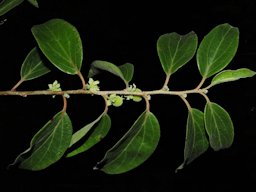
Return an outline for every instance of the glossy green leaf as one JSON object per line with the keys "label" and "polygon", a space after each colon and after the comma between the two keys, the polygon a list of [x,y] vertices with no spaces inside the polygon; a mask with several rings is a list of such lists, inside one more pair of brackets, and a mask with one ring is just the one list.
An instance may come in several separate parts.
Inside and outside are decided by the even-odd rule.
{"label": "glossy green leaf", "polygon": [[46,74],[51,71],[44,65],[44,64],[38,51],[36,47],[29,52],[29,53],[25,59],[21,67],[20,75],[22,80],[26,81],[27,80],[31,80],[39,77]]}
{"label": "glossy green leaf", "polygon": [[68,116],[65,112],[61,111],[55,115],[53,119],[46,123],[44,127],[39,130],[32,139],[30,143],[30,148],[24,152],[23,152],[18,161],[21,161],[19,167],[23,169],[34,170],[41,170],[46,168],[54,163],[60,159],[64,154],[67,148],[69,147],[72,135],[72,125],[70,120]]}
{"label": "glossy green leaf", "polygon": [[[88,76],[89,78],[94,76],[100,72],[100,70],[107,71],[119,77],[124,81],[127,86],[128,82],[126,79],[127,76],[129,78],[130,75],[131,75],[132,71],[131,67],[125,67],[127,71],[128,70],[130,71],[125,72],[126,77],[124,75],[122,71],[123,70],[124,72],[124,67],[121,67],[121,69],[117,66],[112,63],[105,61],[99,60],[95,60],[97,61],[92,62],[91,67],[89,71]],[[129,74],[127,73],[131,73]]]}
{"label": "glossy green leaf", "polygon": [[191,109],[189,112],[187,121],[186,130],[186,138],[184,152],[184,161],[177,169],[177,170],[182,169],[185,165],[190,163],[195,159],[198,157],[207,150],[209,145],[204,126],[204,113],[197,109]]}
{"label": "glossy green leaf", "polygon": [[134,65],[130,63],[126,63],[120,66],[119,67],[119,68],[121,71],[126,82],[128,83],[132,80],[134,73]]}
{"label": "glossy green leaf", "polygon": [[0,16],[4,15],[5,14],[17,6],[21,4],[24,0],[2,0],[0,4]]}
{"label": "glossy green leaf", "polygon": [[110,129],[111,125],[111,120],[109,116],[105,113],[101,114],[96,120],[87,125],[75,133],[73,134],[71,142],[70,147],[81,139],[85,136],[89,135],[85,142],[80,146],[74,150],[67,154],[67,157],[71,157],[78,154],[83,152],[87,150],[99,142],[106,136]]}
{"label": "glossy green leaf", "polygon": [[154,114],[148,111],[144,111],[140,116],[126,134],[109,150],[107,152],[104,158],[96,165],[95,169],[99,168],[106,173],[111,174],[118,174],[126,172],[131,170],[137,167],[147,160],[152,154],[155,150],[158,144],[160,137],[160,127],[157,119]]}
{"label": "glossy green leaf", "polygon": [[38,8],[39,6],[37,0],[26,0],[34,6]]}
{"label": "glossy green leaf", "polygon": [[83,53],[82,47],[82,43],[78,32],[76,28],[66,21],[61,19],[52,19],[42,24],[33,26],[32,28],[32,32],[41,50],[51,63],[55,65],[59,69],[64,72],[68,74],[78,74],[82,65]]}
{"label": "glossy green leaf", "polygon": [[235,55],[238,47],[239,39],[239,32],[238,28],[232,26],[226,23],[219,25],[212,29],[203,39],[199,46],[196,57],[197,57],[197,63],[199,70],[201,74],[204,78],[207,78],[217,73],[226,67],[231,61]]}
{"label": "glossy green leaf", "polygon": [[193,31],[185,35],[180,35],[174,32],[172,33],[165,34],[159,37],[158,41],[157,42],[157,49],[158,55],[164,71],[167,75],[171,75],[188,62],[194,55],[196,51],[198,40],[197,36]]}
{"label": "glossy green leaf", "polygon": [[242,69],[232,70],[226,70],[222,71],[215,76],[212,80],[211,82],[211,86],[213,86],[217,84],[233,81],[240,80],[238,79],[252,77],[256,74],[256,72],[253,71],[249,69],[245,68],[240,68]]}
{"label": "glossy green leaf", "polygon": [[216,151],[222,149],[230,147],[232,145],[234,137],[234,129],[232,121],[227,111],[217,104],[212,102],[208,101],[205,107],[204,114],[205,125],[206,131],[209,137],[210,146]]}

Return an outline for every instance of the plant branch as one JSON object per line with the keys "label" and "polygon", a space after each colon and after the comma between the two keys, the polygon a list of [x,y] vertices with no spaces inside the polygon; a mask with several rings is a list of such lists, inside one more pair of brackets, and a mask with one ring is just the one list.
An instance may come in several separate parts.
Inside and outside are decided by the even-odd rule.
{"label": "plant branch", "polygon": [[71,95],[85,94],[90,95],[99,95],[104,96],[112,94],[123,95],[135,95],[139,96],[152,95],[174,95],[183,96],[187,94],[197,93],[202,94],[206,94],[204,93],[208,90],[202,89],[196,89],[180,91],[169,91],[160,89],[160,90],[143,91],[139,92],[132,92],[125,90],[118,90],[98,91],[94,91],[94,92],[87,90],[82,89],[79,89],[75,90],[55,91],[48,90],[44,90],[26,91],[0,91],[0,96],[11,95],[18,96],[22,96],[24,97],[32,95],[62,95],[66,94]]}

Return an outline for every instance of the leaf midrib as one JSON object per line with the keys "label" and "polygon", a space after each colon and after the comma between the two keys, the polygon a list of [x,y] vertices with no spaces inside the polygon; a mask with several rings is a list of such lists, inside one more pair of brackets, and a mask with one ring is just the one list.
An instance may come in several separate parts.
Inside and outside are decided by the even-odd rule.
{"label": "leaf midrib", "polygon": [[[213,60],[212,58],[210,63],[209,54],[209,50],[208,48],[207,59],[207,67],[205,71],[205,75],[206,77],[209,73],[209,70],[215,62],[213,62],[217,60],[217,58],[215,58],[216,55],[218,51],[224,40],[227,35],[232,28],[230,28],[227,32],[226,30],[225,36],[224,34],[217,48],[216,49],[215,53],[214,51],[214,56],[212,56]],[[212,43],[213,39],[211,39],[211,41]],[[213,43],[209,44],[211,45]],[[222,55],[224,54],[223,52]]]}
{"label": "leaf midrib", "polygon": [[[116,162],[119,158],[121,156],[125,153],[126,153],[126,149],[129,148],[129,147],[133,141],[137,136],[138,135],[139,135],[142,130],[142,129],[136,133],[134,137],[130,140],[130,143],[129,141],[126,148],[125,146],[125,150],[123,150],[120,154],[116,156],[116,158],[109,163],[108,166]],[[145,113],[145,115],[143,123],[141,127],[144,127],[145,122],[148,115],[148,113]],[[120,163],[118,167],[115,169],[117,169],[124,164]],[[122,162],[126,159],[124,157],[124,160]],[[140,146],[141,148],[141,145]]]}
{"label": "leaf midrib", "polygon": [[[53,47],[49,45],[53,50],[55,50],[55,54],[56,52],[58,56],[62,58],[74,68],[77,69],[74,71],[79,71],[77,66],[76,65],[73,61],[71,55],[67,52],[66,48],[65,50],[64,48],[60,42],[59,38],[57,38],[57,37],[49,27],[50,26],[45,26],[45,29],[53,36],[55,41],[64,53],[65,53],[66,57],[64,57],[59,54],[59,51],[56,51],[57,50]],[[70,48],[70,42],[68,39],[67,41],[69,45],[68,47],[70,50],[71,46]],[[72,60],[70,60],[66,58],[70,58]]]}

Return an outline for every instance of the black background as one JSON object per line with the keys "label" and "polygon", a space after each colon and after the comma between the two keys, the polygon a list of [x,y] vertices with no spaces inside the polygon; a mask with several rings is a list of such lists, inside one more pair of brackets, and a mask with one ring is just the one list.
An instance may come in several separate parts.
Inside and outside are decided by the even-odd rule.
{"label": "black background", "polygon": [[[30,140],[36,131],[41,127],[56,113],[62,108],[61,98],[53,99],[49,96],[33,96],[25,98],[12,96],[0,96],[1,164],[1,186],[7,188],[0,191],[107,191],[138,191],[142,192],[155,191],[161,192],[190,190],[195,191],[225,191],[239,189],[246,191],[255,191],[256,173],[256,99],[255,77],[227,84],[220,85],[211,89],[209,95],[210,99],[224,107],[230,114],[233,120],[235,129],[235,139],[233,145],[228,149],[215,152],[210,149],[188,166],[176,173],[175,170],[183,160],[183,154],[187,109],[179,98],[168,96],[152,96],[151,110],[159,120],[161,128],[161,139],[158,147],[155,152],[144,164],[129,172],[119,175],[109,175],[92,169],[98,161],[102,159],[107,149],[111,147],[132,124],[135,119],[143,112],[145,107],[143,102],[137,103],[128,102],[119,108],[110,108],[109,113],[112,118],[112,129],[108,136],[100,143],[85,153],[69,159],[64,158],[43,171],[35,172],[16,169],[6,170],[6,166],[13,161],[18,154],[28,148]],[[250,0],[237,1],[233,0],[219,1],[214,0],[204,1],[153,1],[149,2],[131,1],[119,1],[79,0],[73,1],[39,0],[40,9],[34,8],[26,2],[16,8],[0,19],[8,19],[0,28],[1,65],[0,90],[9,90],[19,79],[19,73],[20,67],[26,55],[36,44],[30,30],[33,25],[42,23],[53,18],[62,18],[74,25],[80,33],[83,44],[84,57],[82,71],[86,77],[91,62],[97,59],[105,60],[120,65],[126,62],[134,63],[135,68],[134,83],[143,90],[161,89],[165,78],[156,51],[156,42],[158,37],[165,33],[176,32],[180,34],[185,34],[193,30],[198,35],[199,41],[214,27],[223,23],[228,23],[239,28],[240,38],[238,51],[228,68],[233,69],[246,67],[256,71],[256,39],[255,2]],[[102,112],[104,107],[102,99],[95,96],[72,96],[68,101],[68,113],[76,130],[94,119]],[[33,81],[22,84],[18,90],[48,89],[47,83],[52,83],[56,78],[61,84],[63,89],[81,88],[79,77],[67,75],[51,67],[52,73]],[[200,82],[200,76],[197,70],[195,58],[171,77],[170,90],[192,89]],[[97,77],[101,82],[101,89],[122,89],[123,85],[118,78],[108,74],[102,74]],[[204,99],[199,96],[193,95],[188,98],[193,107],[203,109]]]}

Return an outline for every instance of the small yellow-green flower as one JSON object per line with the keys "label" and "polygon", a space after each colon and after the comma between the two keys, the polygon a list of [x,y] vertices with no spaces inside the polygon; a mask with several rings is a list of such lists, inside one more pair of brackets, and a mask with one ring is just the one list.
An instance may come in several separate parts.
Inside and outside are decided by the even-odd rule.
{"label": "small yellow-green flower", "polygon": [[48,84],[49,90],[54,91],[61,91],[60,85],[61,84],[57,82],[59,81],[55,80],[52,84]]}
{"label": "small yellow-green flower", "polygon": [[[54,91],[62,91],[60,84],[60,82],[59,84],[57,80],[55,80],[52,84],[48,84],[49,89],[47,90]],[[64,97],[69,98],[70,96],[66,93],[65,92]],[[56,95],[51,96],[54,98],[55,96]]]}
{"label": "small yellow-green flower", "polygon": [[100,82],[97,80],[95,81],[91,78],[89,78],[89,80],[86,86],[86,89],[93,92],[96,92],[100,90],[99,86],[98,86]]}
{"label": "small yellow-green flower", "polygon": [[[126,100],[132,100],[136,102],[140,102],[142,99],[142,97],[141,96],[133,95],[129,95],[125,96]],[[127,91],[133,93],[131,92],[137,93],[135,92],[140,92],[142,91],[138,88],[137,88],[135,84],[131,85],[127,88]]]}
{"label": "small yellow-green flower", "polygon": [[108,96],[107,100],[107,104],[108,106],[112,105],[116,107],[118,107],[122,105],[123,103],[123,97],[120,96],[115,94],[112,94]]}

